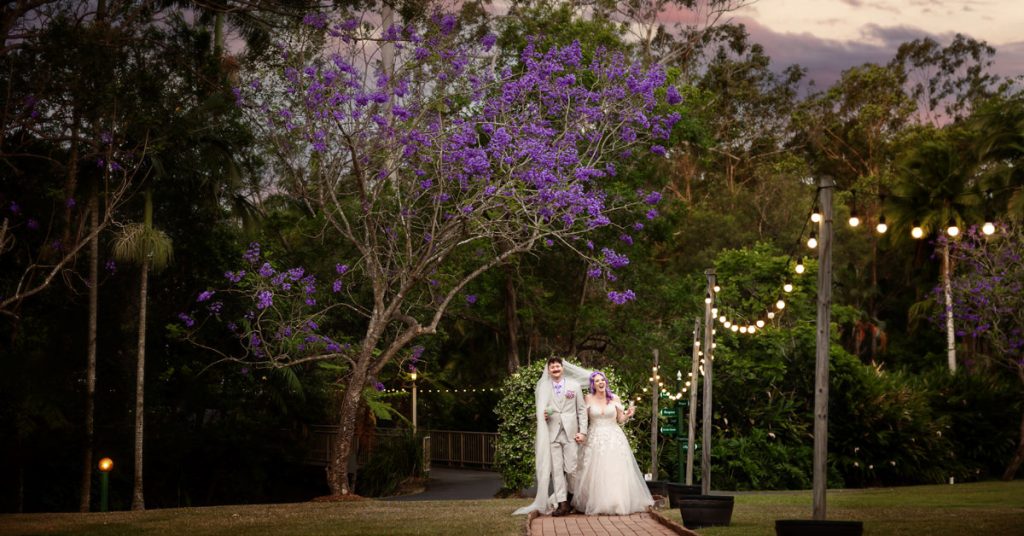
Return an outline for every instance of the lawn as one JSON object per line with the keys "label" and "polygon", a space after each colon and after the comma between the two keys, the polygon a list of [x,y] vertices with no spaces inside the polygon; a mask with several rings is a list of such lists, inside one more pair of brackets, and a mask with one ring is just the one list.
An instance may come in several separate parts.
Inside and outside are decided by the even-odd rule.
{"label": "lawn", "polygon": [[[492,500],[401,502],[367,500],[332,503],[311,503],[228,506],[153,510],[141,512],[34,514],[0,515],[0,534],[9,535],[207,535],[384,535],[445,534],[473,536],[524,534],[525,518],[509,515],[517,507],[529,503],[525,500],[497,499]],[[864,522],[866,536],[925,535],[977,535],[1024,536],[1024,482],[989,482],[968,484],[830,491],[828,497],[829,519],[856,519]],[[774,534],[775,518],[810,518],[811,492],[737,493],[732,526],[700,529],[703,536],[761,536]],[[678,522],[679,512],[664,510],[663,515]]]}

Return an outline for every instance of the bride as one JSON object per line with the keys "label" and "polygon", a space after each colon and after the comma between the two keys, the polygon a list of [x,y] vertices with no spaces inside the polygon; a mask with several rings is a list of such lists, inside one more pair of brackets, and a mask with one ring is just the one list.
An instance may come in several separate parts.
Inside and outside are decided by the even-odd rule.
{"label": "bride", "polygon": [[653,504],[653,500],[620,424],[631,418],[635,410],[632,406],[624,410],[620,399],[610,391],[605,374],[595,370],[589,377],[589,394],[585,398],[589,420],[589,432],[581,454],[582,460],[576,478],[576,490],[572,506],[578,511],[588,515],[597,514],[623,515],[644,511]]}

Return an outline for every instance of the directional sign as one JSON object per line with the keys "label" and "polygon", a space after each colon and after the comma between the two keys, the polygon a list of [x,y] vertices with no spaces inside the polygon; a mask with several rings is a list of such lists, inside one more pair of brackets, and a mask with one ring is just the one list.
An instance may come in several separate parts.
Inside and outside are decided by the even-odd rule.
{"label": "directional sign", "polygon": [[661,434],[668,436],[674,436],[678,431],[675,426],[663,426],[659,428]]}
{"label": "directional sign", "polygon": [[677,416],[677,409],[672,407],[668,407],[664,408],[659,408],[659,414],[663,417],[673,417]]}

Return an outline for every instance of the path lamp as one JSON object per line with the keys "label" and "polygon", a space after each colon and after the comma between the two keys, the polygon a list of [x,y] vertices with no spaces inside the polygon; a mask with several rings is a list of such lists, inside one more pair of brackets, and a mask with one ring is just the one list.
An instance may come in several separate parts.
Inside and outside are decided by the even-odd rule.
{"label": "path lamp", "polygon": [[418,373],[416,369],[413,369],[409,375],[412,382],[412,430],[415,437],[417,430],[417,383]]}
{"label": "path lamp", "polygon": [[100,509],[101,512],[108,512],[108,499],[109,495],[108,491],[109,487],[109,473],[113,467],[113,463],[112,459],[108,457],[103,457],[98,463],[98,467],[100,471],[101,484]]}

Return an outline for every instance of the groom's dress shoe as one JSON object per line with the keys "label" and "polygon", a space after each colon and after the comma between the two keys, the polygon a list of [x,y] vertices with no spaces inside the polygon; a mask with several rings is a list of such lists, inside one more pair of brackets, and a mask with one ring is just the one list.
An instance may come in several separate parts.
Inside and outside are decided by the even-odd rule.
{"label": "groom's dress shoe", "polygon": [[558,517],[567,515],[569,512],[569,503],[566,501],[561,501],[556,509],[552,514],[552,516]]}

